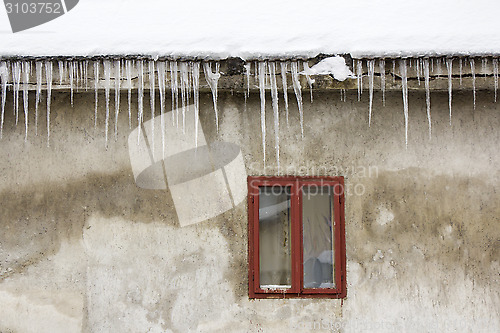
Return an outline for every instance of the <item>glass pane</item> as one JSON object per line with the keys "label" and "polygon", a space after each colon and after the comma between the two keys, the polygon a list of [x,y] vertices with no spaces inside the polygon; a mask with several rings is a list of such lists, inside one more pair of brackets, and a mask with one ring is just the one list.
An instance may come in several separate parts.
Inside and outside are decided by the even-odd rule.
{"label": "glass pane", "polygon": [[302,211],[303,223],[303,254],[304,288],[335,288],[334,271],[334,242],[332,221],[334,221],[333,188],[328,186],[318,186],[311,185],[302,187],[303,213]]}
{"label": "glass pane", "polygon": [[291,287],[291,242],[290,197],[290,187],[276,186],[271,186],[267,187],[260,187],[259,192],[259,253],[260,275],[260,284],[261,288],[270,289],[282,289]]}

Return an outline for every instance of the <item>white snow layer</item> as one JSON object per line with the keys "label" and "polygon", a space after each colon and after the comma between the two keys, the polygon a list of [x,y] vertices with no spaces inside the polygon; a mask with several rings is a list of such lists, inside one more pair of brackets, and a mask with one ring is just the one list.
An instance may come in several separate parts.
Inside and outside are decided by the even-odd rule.
{"label": "white snow layer", "polygon": [[180,1],[148,0],[137,1],[127,0],[81,0],[75,8],[55,20],[22,32],[11,33],[6,11],[0,9],[0,56],[69,56],[124,55],[136,54],[152,56],[218,58],[237,56],[244,59],[272,57],[313,57],[321,53],[332,54],[349,53],[355,57],[372,56],[398,56],[447,55],[462,54],[467,55],[500,54],[500,34],[496,23],[500,9],[500,0],[477,0],[473,2],[461,0],[356,0],[350,1],[330,0],[306,2],[295,0],[280,1],[256,0],[249,2],[236,2],[232,0],[215,0],[211,1],[189,0]]}
{"label": "white snow layer", "polygon": [[344,57],[337,56],[333,57],[326,58],[322,60],[311,68],[305,68],[302,74],[313,75],[327,75],[331,74],[335,79],[339,81],[343,81],[349,78],[355,78],[355,76],[350,70],[346,64]]}

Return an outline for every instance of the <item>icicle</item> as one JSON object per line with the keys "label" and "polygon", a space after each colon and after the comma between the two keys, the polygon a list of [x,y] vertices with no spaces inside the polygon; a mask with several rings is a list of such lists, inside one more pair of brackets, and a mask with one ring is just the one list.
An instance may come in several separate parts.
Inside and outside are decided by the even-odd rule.
{"label": "icicle", "polygon": [[193,90],[194,102],[195,124],[195,147],[199,146],[198,145],[198,134],[199,128],[198,130],[199,114],[199,83],[200,67],[200,63],[198,62],[191,62],[191,66],[193,85],[192,83]]}
{"label": "icicle", "polygon": [[285,62],[280,62],[281,70],[281,74],[283,90],[283,95],[285,106],[285,110],[287,126],[289,125],[289,119],[288,100],[288,94],[287,89],[288,91],[287,78],[287,63]]}
{"label": "icicle", "polygon": [[21,64],[18,60],[12,64],[13,87],[14,101],[14,106],[15,122],[16,126],[18,124],[19,106],[19,94],[21,78]]}
{"label": "icicle", "polygon": [[4,137],[3,136],[3,129],[5,110],[6,98],[7,90],[7,86],[9,75],[9,68],[6,62],[2,61],[0,64],[0,73],[2,88],[2,109],[1,113],[0,130],[0,138]]}
{"label": "icicle", "polygon": [[59,86],[62,86],[63,82],[64,74],[64,68],[63,66],[64,62],[60,60],[59,62],[58,60],[58,64],[59,80]]}
{"label": "icicle", "polygon": [[385,91],[386,83],[385,64],[385,59],[380,59],[379,62],[379,68],[381,81],[380,85],[381,85],[382,96],[383,106],[385,106]]}
{"label": "icicle", "polygon": [[485,81],[487,78],[486,72],[487,62],[487,58],[484,58],[483,56],[482,61],[482,74],[484,75]]}
{"label": "icicle", "polygon": [[95,98],[95,105],[94,124],[94,128],[98,127],[97,126],[97,122],[98,104],[98,94],[99,74],[100,71],[99,66],[99,62],[100,61],[96,60],[93,65],[94,69],[94,78]]}
{"label": "icicle", "polygon": [[76,61],[74,62],[75,76],[76,91],[78,91],[80,86],[81,86],[81,78],[83,75],[83,67],[82,62]]}
{"label": "icicle", "polygon": [[218,122],[218,118],[217,101],[218,97],[217,96],[218,94],[217,89],[218,85],[218,81],[220,77],[219,70],[219,63],[216,63],[215,69],[215,73],[212,73],[212,67],[211,63],[204,63],[204,72],[206,80],[209,85],[212,92],[213,101],[216,121],[216,127],[217,133],[219,127]]}
{"label": "icicle", "polygon": [[85,91],[88,91],[88,68],[89,62],[90,61],[86,60],[84,62],[84,77]]}
{"label": "icicle", "polygon": [[161,61],[157,62],[158,80],[159,95],[160,103],[160,124],[162,140],[162,159],[165,158],[165,124],[164,120],[165,104],[165,62]]}
{"label": "icicle", "polygon": [[302,139],[304,137],[303,118],[303,104],[301,91],[301,87],[298,74],[298,63],[296,62],[292,62],[291,65],[292,80],[295,96],[296,94],[297,103],[299,112],[301,135]]}
{"label": "icicle", "polygon": [[174,109],[176,112],[175,118],[173,113],[172,116],[172,120],[174,126],[175,123],[178,128],[178,125],[179,114],[178,101],[178,66],[177,62],[170,62],[170,74],[171,82],[172,106],[172,113]]}
{"label": "icicle", "polygon": [[69,62],[69,66],[68,71],[69,69],[70,88],[70,96],[71,106],[73,106],[73,99],[74,81],[74,64],[71,60],[71,62]]}
{"label": "icicle", "polygon": [[446,61],[447,70],[448,76],[448,84],[449,110],[449,120],[451,126],[452,110],[452,68],[453,60],[452,58],[448,58]]}
{"label": "icicle", "polygon": [[154,126],[155,120],[155,65],[155,61],[151,60],[150,59],[148,64],[149,70],[149,93],[150,99],[151,121],[151,138],[150,140],[151,144],[150,144],[152,152],[153,158],[155,157],[155,124]]}
{"label": "icicle", "polygon": [[362,60],[357,60],[356,63],[357,67],[356,71],[357,81],[358,97],[358,101],[360,101],[361,96],[362,92],[362,79],[363,73],[362,64]]}
{"label": "icicle", "polygon": [[430,90],[430,85],[429,81],[430,77],[429,66],[429,59],[425,57],[424,62],[424,75],[425,81],[426,101],[426,105],[427,117],[429,129],[429,139],[431,139],[431,111]]}
{"label": "icicle", "polygon": [[266,62],[259,62],[258,67],[259,88],[260,92],[261,110],[261,131],[263,151],[263,157],[264,167],[266,164],[266,133],[265,110],[265,86],[266,66]]}
{"label": "icicle", "polygon": [[396,73],[396,62],[394,58],[392,61],[392,68],[393,78],[392,82],[395,83]]}
{"label": "icicle", "polygon": [[402,83],[403,107],[404,106],[405,128],[405,146],[407,149],[408,141],[408,95],[407,78],[407,74],[406,59],[401,59],[403,60],[399,60],[399,64]]}
{"label": "icicle", "polygon": [[35,135],[37,135],[38,121],[38,106],[40,101],[40,97],[42,88],[42,63],[38,61],[37,61],[35,65],[36,71],[36,90],[35,111]]}
{"label": "icicle", "polygon": [[415,58],[416,72],[418,84],[419,86],[421,82],[420,77],[420,59],[418,58],[416,60]]}
{"label": "icicle", "polygon": [[462,85],[462,58],[459,58],[459,81],[461,87]]}
{"label": "icicle", "polygon": [[375,60],[371,59],[367,61],[368,72],[369,84],[369,128],[371,125],[372,108],[373,100],[373,92],[374,78],[374,74]]}
{"label": "icicle", "polygon": [[22,62],[23,82],[23,103],[24,107],[25,125],[25,142],[27,141],[28,131],[28,103],[29,97],[28,88],[30,73],[31,68],[30,67],[30,62],[24,61]]}
{"label": "icicle", "polygon": [[110,92],[110,88],[111,82],[110,84],[111,74],[111,65],[110,60],[104,60],[103,64],[104,70],[104,77],[105,99],[106,110],[105,121],[105,145],[107,149],[108,136],[109,118],[109,106]]}
{"label": "icicle", "polygon": [[52,78],[53,65],[51,61],[46,61],[45,64],[45,70],[47,86],[47,111],[46,115],[47,119],[47,146],[51,145],[50,144],[50,118],[51,100]]}
{"label": "icicle", "polygon": [[132,89],[132,60],[126,60],[125,64],[126,68],[127,87],[128,89],[128,112],[129,128],[131,128],[131,109]]}
{"label": "icicle", "polygon": [[436,63],[437,61],[437,72],[438,76],[442,74],[441,62],[441,58],[437,58]]}
{"label": "icicle", "polygon": [[279,158],[280,152],[279,141],[280,143],[279,136],[279,125],[278,94],[276,78],[276,68],[274,62],[269,62],[269,70],[271,85],[271,91],[272,103],[274,119],[275,145],[277,164],[278,176],[279,174],[280,162]]}
{"label": "icicle", "polygon": [[187,103],[188,95],[188,90],[187,86],[188,82],[188,67],[186,62],[181,62],[179,66],[180,76],[181,93],[182,111],[182,126],[183,134],[185,131],[185,117],[186,109],[188,102]]}
{"label": "icicle", "polygon": [[470,58],[470,65],[472,77],[473,95],[473,108],[475,111],[476,105],[476,84],[475,70],[475,63],[474,58]]}
{"label": "icicle", "polygon": [[117,140],[118,128],[118,117],[119,113],[120,97],[121,75],[121,64],[120,60],[115,60],[114,62],[115,76],[114,83],[115,105],[115,140]]}
{"label": "icicle", "polygon": [[137,61],[138,67],[137,65],[138,75],[138,144],[139,144],[141,136],[141,130],[143,118],[143,105],[144,83],[144,65],[143,60],[139,60]]}
{"label": "icicle", "polygon": [[246,84],[247,88],[244,96],[245,98],[245,105],[246,107],[246,102],[250,92],[250,81],[251,67],[251,63],[246,63],[244,66],[245,70]]}
{"label": "icicle", "polygon": [[307,62],[305,61],[304,60],[303,65],[304,73],[306,77],[309,86],[310,92],[310,96],[311,104],[313,101],[313,86],[312,88],[313,81],[308,73],[310,73],[311,72],[310,67],[309,67]]}
{"label": "icicle", "polygon": [[493,67],[494,85],[494,101],[497,102],[497,98],[498,82],[499,69],[498,66],[498,58],[493,58]]}

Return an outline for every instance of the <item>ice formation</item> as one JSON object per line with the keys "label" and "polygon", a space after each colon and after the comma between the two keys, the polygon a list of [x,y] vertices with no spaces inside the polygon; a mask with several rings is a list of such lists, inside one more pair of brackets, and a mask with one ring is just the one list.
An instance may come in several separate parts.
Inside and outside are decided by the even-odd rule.
{"label": "ice formation", "polygon": [[266,159],[266,131],[265,108],[265,86],[266,66],[266,62],[259,62],[258,67],[258,75],[259,87],[261,106],[261,134],[262,138],[263,156],[263,162],[265,167]]}
{"label": "ice formation", "polygon": [[371,125],[372,110],[373,100],[374,76],[375,64],[375,60],[371,59],[367,61],[368,72],[369,86],[369,128]]}
{"label": "ice formation", "polygon": [[275,143],[276,156],[278,172],[279,173],[280,162],[279,157],[280,150],[279,143],[280,145],[279,138],[279,120],[278,97],[278,90],[276,80],[276,69],[275,62],[269,62],[269,72],[271,84],[271,92],[272,102],[274,121]]}
{"label": "ice formation", "polygon": [[402,83],[403,107],[404,108],[405,130],[405,145],[407,148],[408,144],[408,96],[407,75],[407,66],[406,61],[407,60],[403,59],[399,61],[400,72]]}
{"label": "ice formation", "polygon": [[432,130],[431,115],[431,109],[430,90],[430,86],[429,59],[427,58],[423,59],[425,87],[426,99],[426,109],[428,122],[429,132],[429,140],[431,137]]}
{"label": "ice formation", "polygon": [[[165,154],[165,113],[169,111],[166,103],[167,91],[170,86],[172,109],[179,111],[171,118],[175,125],[185,127],[187,108],[194,107],[195,115],[195,144],[198,143],[198,127],[200,107],[200,89],[207,86],[211,89],[215,119],[215,128],[219,131],[218,96],[218,85],[221,74],[218,62],[161,60],[139,58],[134,60],[129,59],[59,60],[5,60],[0,62],[1,106],[0,138],[4,133],[6,100],[11,97],[15,123],[23,123],[25,141],[29,139],[29,129],[38,134],[38,118],[41,108],[42,93],[46,93],[47,143],[50,144],[51,99],[53,84],[58,89],[69,89],[72,102],[75,92],[88,86],[90,64],[90,78],[93,82],[95,98],[94,125],[97,129],[100,90],[104,91],[104,134],[106,147],[109,143],[109,129],[114,119],[114,132],[117,139],[120,113],[120,92],[126,88],[128,92],[128,126],[138,126],[141,133],[145,117],[153,119],[160,112],[160,126],[151,121],[150,141],[162,139],[162,154]],[[313,75],[332,75],[338,80],[356,77],[359,99],[363,89],[363,75],[367,76],[367,85],[369,93],[368,116],[368,126],[370,126],[374,109],[373,102],[376,77],[380,75],[380,87],[384,106],[386,86],[386,59],[354,59],[355,76],[346,65],[343,57],[328,57],[310,68],[306,61],[290,61],[266,60],[256,61],[253,67],[249,61],[244,66],[242,86],[247,100],[250,93],[251,81],[258,82],[260,98],[260,121],[263,159],[266,163],[266,93],[270,92],[273,114],[274,139],[276,163],[280,168],[280,113],[284,112],[289,125],[289,110],[288,89],[292,87],[296,98],[300,122],[300,134],[304,138],[304,115],[302,95],[302,87],[305,80],[311,90],[314,79]],[[449,120],[451,126],[452,114],[453,80],[462,80],[462,76],[471,77],[472,88],[475,108],[476,104],[476,69],[479,76],[492,81],[496,102],[497,98],[499,67],[498,59],[494,57],[491,62],[473,57],[466,58],[470,66],[470,72],[463,76],[463,58],[452,58],[434,59],[430,56],[413,59],[398,59],[399,71],[391,73],[402,86],[405,135],[405,145],[408,146],[408,90],[414,88],[417,82],[424,81],[427,119],[430,139],[432,134],[431,107],[431,85],[436,79],[447,80]],[[35,95],[34,109],[35,115],[34,126],[30,126],[29,94],[32,89]],[[132,119],[132,90],[137,86],[137,124]],[[149,112],[145,113],[144,97],[145,89],[149,96]],[[339,88],[341,102],[346,100],[347,91],[344,86]],[[458,60],[458,76],[453,75],[453,60]],[[206,83],[199,82],[202,65]],[[279,105],[279,94],[283,95],[283,104]],[[159,111],[154,108],[159,98]],[[109,104],[114,96],[114,107]],[[481,61],[481,66],[476,66],[476,61]],[[441,72],[446,65],[446,74]],[[114,118],[111,114],[114,108]],[[142,137],[139,133],[138,140]]]}

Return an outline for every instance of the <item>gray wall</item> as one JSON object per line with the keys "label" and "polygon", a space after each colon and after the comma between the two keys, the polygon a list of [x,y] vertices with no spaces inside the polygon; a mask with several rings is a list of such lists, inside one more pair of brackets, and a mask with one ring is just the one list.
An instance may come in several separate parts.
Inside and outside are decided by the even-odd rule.
{"label": "gray wall", "polygon": [[[297,107],[290,95],[290,122],[287,128],[281,100],[281,173],[308,175],[344,175],[346,182],[347,299],[343,300],[249,300],[247,294],[247,215],[245,202],[215,218],[191,226],[179,227],[170,191],[138,189],[132,176],[127,144],[129,131],[125,95],[123,95],[117,140],[112,137],[106,150],[104,138],[104,104],[100,95],[98,127],[94,129],[94,93],[78,93],[71,108],[69,93],[53,92],[50,147],[46,147],[45,106],[40,108],[38,136],[34,133],[34,110],[30,110],[29,137],[25,143],[22,113],[19,126],[14,126],[11,95],[7,102],[4,136],[0,143],[0,226],[0,332],[191,332],[265,332],[338,330],[344,332],[450,332],[455,331],[491,332],[500,330],[499,243],[499,105],[493,102],[493,92],[478,91],[476,111],[472,107],[472,92],[454,93],[452,127],[449,123],[447,92],[432,92],[432,140],[428,138],[424,92],[409,93],[409,146],[405,148],[402,98],[400,92],[389,92],[384,108],[376,91],[371,127],[368,127],[368,97],[366,92],[359,103],[355,91],[348,91],[347,101],[341,103],[338,90],[325,93],[315,92],[313,105],[304,92],[304,136],[301,140]],[[211,95],[201,95],[201,122],[208,141],[222,140],[240,145],[248,175],[273,175],[277,173],[274,151],[272,108],[269,94],[267,106],[267,162],[264,170],[260,131],[260,99],[252,94],[245,106],[243,95],[226,92],[219,95],[220,129],[216,133]],[[134,94],[133,111],[136,120],[137,100]]]}

